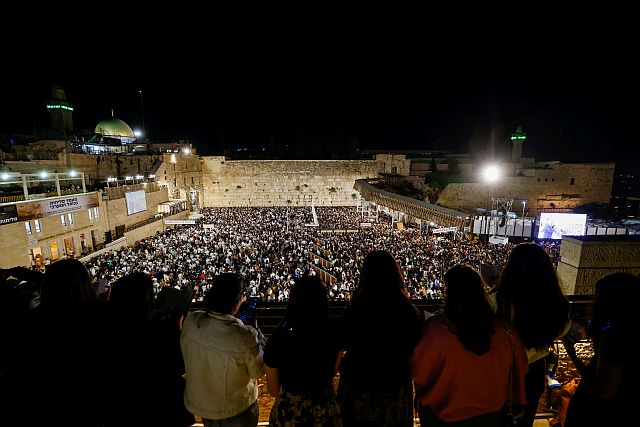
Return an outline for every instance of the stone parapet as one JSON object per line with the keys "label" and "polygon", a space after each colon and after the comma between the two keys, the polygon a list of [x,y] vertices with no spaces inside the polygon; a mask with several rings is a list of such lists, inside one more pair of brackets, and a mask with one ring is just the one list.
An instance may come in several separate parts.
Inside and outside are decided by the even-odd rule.
{"label": "stone parapet", "polygon": [[558,265],[558,275],[567,294],[586,295],[593,295],[595,283],[605,275],[616,272],[628,272],[635,275],[640,274],[640,236],[572,236],[574,237],[563,237],[560,251],[561,259]]}

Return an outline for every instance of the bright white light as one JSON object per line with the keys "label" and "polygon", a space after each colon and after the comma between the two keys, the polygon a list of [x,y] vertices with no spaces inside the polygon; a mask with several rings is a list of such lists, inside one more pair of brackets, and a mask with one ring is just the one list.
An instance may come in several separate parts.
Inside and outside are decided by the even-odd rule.
{"label": "bright white light", "polygon": [[134,178],[131,176],[127,176],[126,175],[125,180],[131,180]]}
{"label": "bright white light", "polygon": [[495,182],[499,179],[501,175],[501,171],[500,170],[497,166],[493,165],[485,167],[485,168],[482,173],[483,178],[485,182]]}
{"label": "bright white light", "polygon": [[69,174],[72,178],[73,177],[77,176],[78,173],[75,171],[70,171]]}
{"label": "bright white light", "polygon": [[2,179],[5,180],[9,178],[9,174],[7,173],[3,173],[1,176]]}
{"label": "bright white light", "polygon": [[186,148],[182,148],[184,149],[182,150],[184,154],[189,155],[191,153],[191,149],[188,147],[184,147]]}
{"label": "bright white light", "polygon": [[149,178],[155,178],[155,176],[156,175],[153,174],[149,175]]}
{"label": "bright white light", "polygon": [[172,162],[170,163],[175,163],[177,162],[175,154],[172,154],[171,157],[170,161]]}
{"label": "bright white light", "polygon": [[136,178],[137,179],[141,179],[145,178],[141,175],[136,175],[135,179]]}
{"label": "bright white light", "polygon": [[43,172],[40,173],[40,177],[42,178],[46,178],[47,177],[47,173],[43,171]]}
{"label": "bright white light", "polygon": [[136,129],[135,131],[134,129],[134,135],[137,139],[138,138],[142,137],[143,134],[142,133],[140,130]]}

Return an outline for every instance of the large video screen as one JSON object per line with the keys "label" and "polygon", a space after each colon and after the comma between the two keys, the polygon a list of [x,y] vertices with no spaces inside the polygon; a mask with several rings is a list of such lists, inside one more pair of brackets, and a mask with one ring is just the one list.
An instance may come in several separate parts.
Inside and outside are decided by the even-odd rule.
{"label": "large video screen", "polygon": [[542,239],[560,239],[565,235],[571,236],[576,235],[580,236],[585,235],[587,214],[548,213],[541,213],[537,238]]}
{"label": "large video screen", "polygon": [[125,196],[127,208],[128,215],[130,215],[143,211],[147,210],[146,199],[144,190],[138,190],[140,191],[125,192]]}

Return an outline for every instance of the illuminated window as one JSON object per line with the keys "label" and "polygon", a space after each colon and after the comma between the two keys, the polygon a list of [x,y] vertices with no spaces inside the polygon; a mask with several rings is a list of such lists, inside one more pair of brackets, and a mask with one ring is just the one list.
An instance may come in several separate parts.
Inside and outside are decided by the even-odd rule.
{"label": "illuminated window", "polygon": [[97,207],[95,208],[94,209],[94,216],[97,220],[99,217],[99,208]]}
{"label": "illuminated window", "polygon": [[88,209],[89,220],[92,220],[93,218],[93,208],[89,208],[91,209]]}
{"label": "illuminated window", "polygon": [[39,219],[35,219],[34,222],[36,233],[41,233],[41,224]]}
{"label": "illuminated window", "polygon": [[65,215],[61,215],[60,217],[61,221],[61,223],[63,227],[66,226],[66,220]]}
{"label": "illuminated window", "polygon": [[74,223],[73,214],[74,213],[69,213],[67,214],[68,216],[69,224],[73,224]]}
{"label": "illuminated window", "polygon": [[32,233],[31,225],[28,221],[23,224],[25,224],[26,232],[29,235],[33,234]]}

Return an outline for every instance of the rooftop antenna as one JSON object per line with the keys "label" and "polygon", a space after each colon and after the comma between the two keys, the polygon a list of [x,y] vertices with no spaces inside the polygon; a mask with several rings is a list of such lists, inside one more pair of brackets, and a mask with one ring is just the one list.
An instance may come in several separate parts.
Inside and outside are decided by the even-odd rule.
{"label": "rooftop antenna", "polygon": [[142,124],[142,128],[143,136],[146,136],[146,132],[144,118],[143,99],[143,91],[141,90],[139,90],[140,100],[141,114]]}

